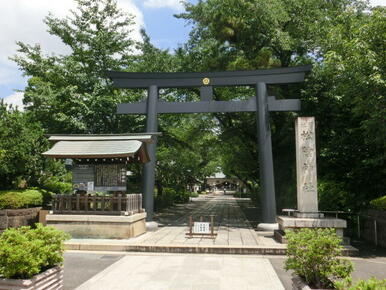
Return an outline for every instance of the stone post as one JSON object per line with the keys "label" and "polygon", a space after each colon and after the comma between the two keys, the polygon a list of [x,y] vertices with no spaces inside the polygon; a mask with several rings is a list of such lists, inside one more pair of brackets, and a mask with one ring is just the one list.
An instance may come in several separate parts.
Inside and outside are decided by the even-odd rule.
{"label": "stone post", "polygon": [[297,185],[297,195],[298,211],[292,216],[278,216],[277,219],[280,230],[274,231],[275,239],[282,243],[287,243],[285,236],[285,231],[306,228],[334,228],[339,236],[343,238],[343,231],[347,226],[346,220],[335,218],[324,218],[324,215],[318,212],[317,180],[316,159],[315,132],[315,122],[314,117],[298,117],[295,123],[296,157]]}
{"label": "stone post", "polygon": [[318,212],[317,180],[316,156],[315,135],[315,122],[314,117],[298,117],[295,122],[296,159],[297,185],[297,195],[298,213],[296,213],[296,217],[313,218],[323,217]]}

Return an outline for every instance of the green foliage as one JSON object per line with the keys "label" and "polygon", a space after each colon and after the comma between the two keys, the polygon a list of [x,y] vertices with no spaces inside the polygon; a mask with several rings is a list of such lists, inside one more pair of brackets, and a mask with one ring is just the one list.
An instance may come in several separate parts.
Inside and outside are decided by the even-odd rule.
{"label": "green foliage", "polygon": [[189,195],[191,197],[195,197],[193,198],[198,197],[199,197],[199,193],[195,192],[190,192]]}
{"label": "green foliage", "polygon": [[352,279],[350,278],[345,279],[342,281],[338,281],[334,283],[334,286],[339,290],[386,290],[386,279],[382,280],[379,280],[374,277],[371,278],[367,280],[360,280],[354,285],[352,285]]}
{"label": "green foliage", "polygon": [[16,188],[20,185],[20,181],[23,180],[30,186],[38,185],[38,181],[41,176],[42,169],[49,167],[51,162],[45,160],[45,158],[40,154],[48,148],[48,142],[44,135],[44,131],[38,123],[32,121],[29,115],[11,107],[7,107],[0,99],[0,189]]}
{"label": "green foliage", "polygon": [[376,199],[370,201],[370,204],[373,208],[381,210],[386,210],[386,195],[381,197],[380,197]]}
{"label": "green foliage", "polygon": [[56,194],[69,194],[73,192],[72,183],[60,181],[58,177],[52,177],[46,180],[45,180],[41,186],[44,189],[50,192],[52,192]]}
{"label": "green foliage", "polygon": [[174,199],[176,195],[176,191],[174,189],[170,188],[163,188],[162,194],[157,193],[157,194],[155,197],[155,209],[158,210],[163,208],[168,207],[174,204]]}
{"label": "green foliage", "polygon": [[132,54],[136,44],[129,36],[133,23],[133,16],[118,9],[115,0],[77,0],[78,6],[68,17],[62,19],[56,18],[51,14],[44,19],[49,33],[57,37],[72,51],[67,55],[44,55],[40,45],[32,46],[18,41],[18,54],[12,58],[29,79],[25,89],[24,100],[27,105],[27,111],[51,133],[102,133],[125,132],[136,128],[135,117],[120,116],[115,114],[117,104],[135,98],[138,94],[127,95],[123,90],[114,90],[106,78],[106,70],[119,70],[130,68],[133,60]]}
{"label": "green foliage", "polygon": [[159,139],[157,157],[159,161],[157,165],[157,185],[158,191],[162,191],[161,187],[167,187],[174,188],[178,194],[182,196],[187,186],[199,183],[206,177],[214,173],[219,165],[218,141],[212,130],[214,123],[212,119],[202,115],[183,116],[179,115],[177,116],[163,116],[160,123],[165,130],[162,137]]}
{"label": "green foliage", "polygon": [[45,189],[35,187],[31,187],[30,190],[35,190],[39,191],[42,195],[42,204],[43,208],[47,209],[48,208],[51,206],[51,203],[54,193]]}
{"label": "green foliage", "polygon": [[344,184],[337,182],[325,180],[318,180],[318,192],[319,206],[320,210],[332,211],[337,210],[343,210],[347,209],[348,201],[349,203],[350,198],[349,194],[344,190]]}
{"label": "green foliage", "polygon": [[15,209],[32,207],[43,206],[43,195],[49,194],[40,190],[34,189],[28,189],[26,190],[14,190],[0,191],[0,209]]}
{"label": "green foliage", "polygon": [[174,201],[176,203],[185,203],[189,201],[189,198],[191,194],[189,191],[185,190],[177,190],[176,193]]}
{"label": "green foliage", "polygon": [[45,227],[38,223],[36,229],[32,229],[29,227],[11,228],[4,231],[0,236],[0,275],[6,278],[19,279],[27,279],[46,270],[47,269],[59,265],[63,262],[63,251],[64,253],[63,241],[70,238],[68,235],[51,227]]}
{"label": "green foliage", "polygon": [[188,191],[179,189],[167,188],[163,188],[162,194],[157,194],[155,198],[155,205],[157,210],[174,205],[176,203],[184,203],[188,202],[190,197],[193,196],[198,196],[198,194],[194,194]]}
{"label": "green foliage", "polygon": [[352,263],[347,260],[338,258],[341,254],[342,247],[340,245],[341,240],[336,234],[334,229],[309,229],[305,228],[296,232],[290,231],[285,232],[288,241],[287,254],[287,259],[285,262],[285,270],[294,270],[294,272],[305,280],[308,285],[318,288],[329,288],[333,286],[333,281],[337,279],[343,279],[349,276],[353,269]]}
{"label": "green foliage", "polygon": [[369,201],[383,194],[386,190],[385,176],[386,172],[386,145],[384,141],[386,134],[386,99],[385,95],[386,87],[385,73],[386,65],[385,52],[385,26],[386,8],[379,7],[365,13],[352,9],[347,10],[335,18],[335,25],[331,27],[321,45],[320,51],[323,55],[323,63],[314,66],[312,77],[306,90],[306,111],[314,114],[318,123],[318,146],[320,153],[318,173],[321,177],[344,185],[344,190],[356,197],[347,199],[347,206],[354,210],[358,210],[368,205]]}
{"label": "green foliage", "polygon": [[251,198],[252,195],[251,192],[247,192],[239,191],[237,193],[236,191],[233,195],[234,197],[243,198]]}

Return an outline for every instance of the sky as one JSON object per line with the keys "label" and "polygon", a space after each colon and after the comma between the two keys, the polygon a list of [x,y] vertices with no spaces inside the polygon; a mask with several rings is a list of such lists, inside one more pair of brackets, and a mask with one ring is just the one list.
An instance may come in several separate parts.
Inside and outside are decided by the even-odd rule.
{"label": "sky", "polygon": [[[15,63],[9,60],[10,56],[15,55],[17,46],[15,41],[21,41],[32,45],[36,43],[40,43],[42,48],[45,53],[65,54],[69,52],[67,48],[63,45],[57,37],[53,36],[46,32],[47,27],[43,22],[44,17],[50,12],[55,16],[62,18],[68,15],[70,10],[76,8],[75,0],[62,0],[58,1],[48,0],[0,0],[0,98],[4,98],[6,103],[17,105],[21,110],[23,93],[17,91],[24,89],[27,80],[18,69]],[[183,43],[187,40],[190,29],[184,20],[176,19],[173,15],[184,11],[183,6],[179,0],[116,0],[119,7],[135,16],[135,25],[132,34],[133,39],[140,39],[139,29],[144,27],[154,45],[163,49],[167,48],[172,49]],[[370,0],[371,5],[386,5],[386,0]],[[195,3],[199,0],[188,0],[188,2]]]}

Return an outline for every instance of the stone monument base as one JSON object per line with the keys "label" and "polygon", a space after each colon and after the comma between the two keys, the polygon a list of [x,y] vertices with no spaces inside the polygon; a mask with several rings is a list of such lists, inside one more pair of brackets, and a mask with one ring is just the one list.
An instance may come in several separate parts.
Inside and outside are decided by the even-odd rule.
{"label": "stone monument base", "polygon": [[269,231],[271,232],[275,230],[278,230],[278,223],[259,223],[257,226],[257,230],[260,231]]}
{"label": "stone monument base", "polygon": [[118,216],[96,215],[76,215],[54,214],[50,214],[46,216],[47,225],[52,226],[60,230],[62,230],[68,233],[74,238],[95,238],[118,239],[126,239],[140,235],[146,232],[146,212],[139,213],[129,216]]}
{"label": "stone monument base", "polygon": [[343,237],[343,231],[347,226],[346,221],[342,219],[332,218],[319,218],[303,217],[281,216],[277,216],[277,221],[280,229],[274,231],[274,236],[277,241],[281,243],[287,243],[285,236],[285,230],[295,230],[303,228],[334,228],[338,236],[342,238],[344,244],[346,244],[348,240]]}

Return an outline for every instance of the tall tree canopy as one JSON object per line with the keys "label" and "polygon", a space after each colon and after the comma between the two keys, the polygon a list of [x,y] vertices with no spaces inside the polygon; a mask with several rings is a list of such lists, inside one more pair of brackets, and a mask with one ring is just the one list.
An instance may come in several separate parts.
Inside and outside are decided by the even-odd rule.
{"label": "tall tree canopy", "polygon": [[132,128],[137,126],[134,118],[118,116],[115,113],[117,103],[130,99],[123,91],[113,90],[106,76],[106,70],[115,70],[130,69],[132,65],[132,55],[135,48],[135,42],[130,37],[130,33],[133,23],[133,18],[131,14],[119,10],[114,0],[101,0],[97,1],[81,0],[76,0],[78,4],[77,10],[71,12],[71,16],[62,19],[56,18],[52,15],[47,16],[44,21],[48,27],[48,33],[58,37],[70,50],[69,55],[44,55],[39,44],[33,46],[18,42],[18,54],[13,59],[26,76],[30,77],[24,94],[24,101],[27,107],[50,133],[102,133],[123,132],[128,130],[128,122]]}

